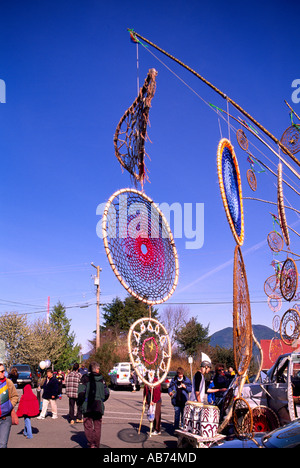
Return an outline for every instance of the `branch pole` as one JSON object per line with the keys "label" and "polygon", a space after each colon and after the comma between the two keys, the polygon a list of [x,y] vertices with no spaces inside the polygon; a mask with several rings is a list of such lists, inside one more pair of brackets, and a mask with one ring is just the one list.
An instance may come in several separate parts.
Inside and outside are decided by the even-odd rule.
{"label": "branch pole", "polygon": [[198,78],[230,103],[240,112],[245,116],[262,131],[272,140],[300,167],[300,161],[273,135],[257,121],[247,112],[243,108],[224,93],[194,70],[158,46],[134,31],[130,30],[134,36],[140,39],[162,53],[196,76]]}

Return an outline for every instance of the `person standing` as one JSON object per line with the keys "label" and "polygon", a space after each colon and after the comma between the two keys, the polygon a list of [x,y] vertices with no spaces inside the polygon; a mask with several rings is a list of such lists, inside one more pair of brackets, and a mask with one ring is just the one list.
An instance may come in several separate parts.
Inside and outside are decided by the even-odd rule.
{"label": "person standing", "polygon": [[62,397],[62,392],[64,377],[64,375],[61,370],[59,370],[56,376],[56,378],[58,381],[59,391],[58,389],[59,399],[63,398]]}
{"label": "person standing", "polygon": [[200,368],[196,373],[193,379],[192,387],[192,391],[190,396],[190,400],[192,401],[196,401],[200,403],[205,403],[205,375],[209,373],[211,370],[211,366],[212,368],[211,362],[205,360],[201,362]]}
{"label": "person standing", "polygon": [[37,396],[33,392],[30,384],[26,384],[23,390],[23,395],[22,395],[18,406],[17,415],[19,417],[24,417],[24,436],[28,439],[33,439],[31,423],[31,418],[39,415],[39,404]]}
{"label": "person standing", "polygon": [[92,362],[89,367],[89,374],[84,374],[82,377],[78,387],[78,402],[82,407],[82,411],[84,418],[84,431],[90,448],[100,448],[101,433],[102,427],[102,417],[104,413],[104,403],[109,397],[109,390],[100,372],[100,365],[96,362]]}
{"label": "person standing", "polygon": [[53,375],[52,369],[50,367],[47,371],[47,376],[45,381],[42,387],[43,389],[43,397],[42,410],[40,416],[36,419],[45,419],[49,403],[50,402],[52,413],[52,419],[58,419],[57,412],[57,407],[56,400],[58,397],[59,387],[57,379]]}
{"label": "person standing", "polygon": [[[144,399],[146,399],[146,404],[147,402],[148,406],[152,405],[155,405],[155,412],[153,426],[154,431],[153,431],[152,435],[160,435],[161,433],[160,429],[161,427],[161,406],[162,402],[161,395],[161,384],[159,384],[152,388],[151,388],[147,385],[144,386]],[[153,383],[157,382],[158,380],[156,376],[153,381]]]}
{"label": "person standing", "polygon": [[[82,414],[81,407],[78,403],[78,387],[82,376],[79,372],[79,364],[75,363],[71,372],[67,375],[66,380],[66,394],[69,399],[69,418],[70,424],[74,424],[74,422],[83,422],[82,418]],[[75,418],[75,403],[77,408],[77,415]]]}
{"label": "person standing", "polygon": [[12,412],[19,400],[16,388],[11,380],[5,377],[5,369],[4,365],[0,362],[0,448],[7,448],[7,445],[11,428],[12,422]]}
{"label": "person standing", "polygon": [[174,417],[174,430],[179,429],[180,421],[181,418],[181,424],[183,424],[183,416],[185,404],[189,398],[189,394],[192,390],[192,384],[189,378],[184,375],[184,370],[181,366],[177,370],[177,375],[172,379],[169,387],[168,392],[171,398],[171,402],[174,407],[175,414]]}

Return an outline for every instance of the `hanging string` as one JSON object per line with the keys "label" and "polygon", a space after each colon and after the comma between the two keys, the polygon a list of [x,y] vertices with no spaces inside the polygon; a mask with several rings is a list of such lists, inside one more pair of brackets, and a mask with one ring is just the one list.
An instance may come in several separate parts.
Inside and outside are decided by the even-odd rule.
{"label": "hanging string", "polygon": [[138,45],[139,45],[137,41],[136,45],[136,49],[137,63],[137,96],[139,93],[140,86],[139,81],[139,60]]}
{"label": "hanging string", "polygon": [[227,108],[227,112],[228,120],[227,118],[228,132],[228,140],[231,141],[230,138],[230,123],[229,108],[229,101],[227,97],[226,98]]}

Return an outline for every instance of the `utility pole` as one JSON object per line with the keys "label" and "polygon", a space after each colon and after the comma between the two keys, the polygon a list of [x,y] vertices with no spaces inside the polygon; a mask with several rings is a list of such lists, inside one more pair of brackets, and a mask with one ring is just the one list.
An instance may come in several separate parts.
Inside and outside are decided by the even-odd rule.
{"label": "utility pole", "polygon": [[97,305],[96,324],[96,351],[100,346],[100,271],[102,271],[102,269],[98,266],[94,265],[92,261],[91,264],[97,271],[97,276],[95,277],[94,284],[96,285],[97,289]]}

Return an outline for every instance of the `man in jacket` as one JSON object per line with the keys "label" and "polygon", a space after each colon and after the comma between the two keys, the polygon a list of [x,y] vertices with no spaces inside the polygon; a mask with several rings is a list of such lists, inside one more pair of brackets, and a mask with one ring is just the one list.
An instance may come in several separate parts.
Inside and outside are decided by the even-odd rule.
{"label": "man in jacket", "polygon": [[[70,424],[74,424],[75,420],[78,422],[82,422],[82,414],[81,407],[78,403],[78,387],[82,376],[79,370],[79,364],[75,363],[73,366],[73,370],[69,373],[66,379],[66,393],[69,399],[69,412]],[[77,407],[77,415],[75,418],[75,403]]]}
{"label": "man in jacket", "polygon": [[36,419],[45,419],[49,403],[50,401],[52,413],[52,419],[58,419],[57,412],[57,408],[56,399],[58,398],[59,390],[59,386],[58,381],[53,375],[52,369],[50,367],[47,371],[47,377],[42,387],[44,391],[43,392],[43,401],[42,410],[40,416]]}
{"label": "man in jacket", "polygon": [[78,389],[78,402],[82,407],[82,411],[84,418],[84,431],[90,448],[99,448],[100,444],[102,424],[102,417],[104,413],[104,402],[109,398],[109,391],[100,372],[100,365],[96,362],[92,362],[89,367],[89,374],[82,376]]}
{"label": "man in jacket", "polygon": [[18,395],[15,387],[12,381],[5,377],[5,369],[4,365],[0,362],[0,448],[7,448],[7,445],[12,423],[12,418],[11,414],[14,408],[18,402]]}
{"label": "man in jacket", "polygon": [[168,392],[171,397],[171,402],[174,407],[175,412],[174,419],[174,429],[179,429],[180,420],[181,418],[181,424],[183,424],[183,419],[184,407],[189,398],[189,394],[192,389],[192,384],[189,378],[185,377],[183,368],[179,367],[177,370],[177,374],[172,380],[169,387]]}

